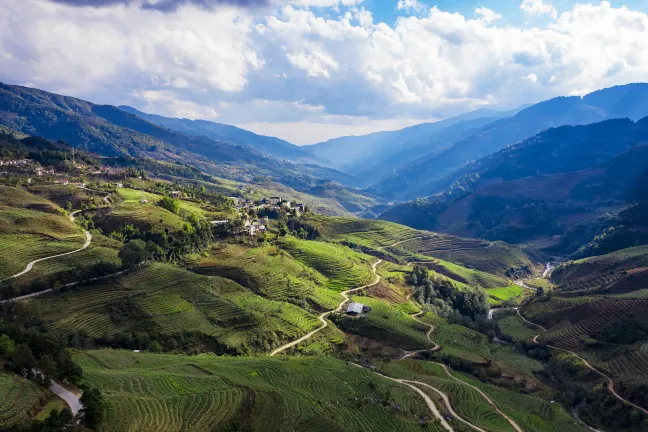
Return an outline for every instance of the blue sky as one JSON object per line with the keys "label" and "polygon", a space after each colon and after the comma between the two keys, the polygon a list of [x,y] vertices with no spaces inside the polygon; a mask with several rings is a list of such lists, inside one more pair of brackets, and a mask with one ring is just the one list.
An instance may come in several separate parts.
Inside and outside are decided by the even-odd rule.
{"label": "blue sky", "polygon": [[648,1],[554,0],[437,0],[100,0],[1,0],[0,5],[0,81],[35,87],[100,103],[131,105],[144,111],[168,116],[205,119],[239,126],[304,145],[339,136],[395,129],[426,121],[434,121],[480,108],[506,109],[563,95],[580,95],[612,85],[648,80]]}

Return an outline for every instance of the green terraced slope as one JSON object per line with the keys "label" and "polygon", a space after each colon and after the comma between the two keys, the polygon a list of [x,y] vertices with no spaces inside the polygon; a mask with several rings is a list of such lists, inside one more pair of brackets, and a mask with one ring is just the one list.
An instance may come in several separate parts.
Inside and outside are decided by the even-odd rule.
{"label": "green terraced slope", "polygon": [[342,361],[317,357],[295,358],[221,358],[208,355],[187,357],[103,350],[78,352],[73,359],[84,369],[84,383],[100,389],[106,402],[106,431],[236,431],[240,430],[325,432],[350,430],[371,432],[390,431],[443,431],[435,424],[419,425],[418,420],[430,414],[421,397],[405,387]]}

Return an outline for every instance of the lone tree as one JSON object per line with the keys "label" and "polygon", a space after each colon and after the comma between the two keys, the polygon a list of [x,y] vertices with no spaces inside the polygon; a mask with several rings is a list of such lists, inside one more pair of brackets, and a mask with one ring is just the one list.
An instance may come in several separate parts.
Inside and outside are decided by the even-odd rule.
{"label": "lone tree", "polygon": [[119,257],[122,261],[122,264],[127,268],[131,268],[144,262],[148,260],[150,256],[150,254],[146,247],[146,243],[140,239],[136,239],[130,241],[123,247],[119,253]]}

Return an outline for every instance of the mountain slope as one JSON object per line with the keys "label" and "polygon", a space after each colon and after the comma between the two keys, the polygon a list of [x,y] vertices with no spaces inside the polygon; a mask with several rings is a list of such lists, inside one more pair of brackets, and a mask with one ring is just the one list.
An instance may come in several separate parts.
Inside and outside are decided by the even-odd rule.
{"label": "mountain slope", "polygon": [[203,120],[192,120],[184,118],[173,118],[145,113],[128,106],[119,106],[118,108],[154,124],[192,136],[199,136],[249,147],[275,157],[289,159],[296,161],[314,163],[315,159],[304,149],[278,138],[259,135],[254,133],[234,126]]}
{"label": "mountain slope", "polygon": [[[317,159],[329,161],[347,172],[361,172],[363,177],[370,176],[370,180],[377,180],[402,164],[411,161],[422,154],[441,151],[455,142],[472,134],[475,129],[503,117],[514,114],[514,112],[505,112],[483,109],[433,123],[425,123],[412,126],[400,130],[374,133],[361,136],[347,136],[312,145],[306,147]],[[395,164],[389,159],[399,154],[399,162]],[[408,154],[411,149],[417,150]]]}
{"label": "mountain slope", "polygon": [[212,139],[202,136],[191,136],[159,126],[110,105],[97,105],[80,99],[54,94],[37,89],[0,84],[0,125],[31,135],[38,135],[53,141],[62,140],[77,148],[85,149],[104,156],[143,156],[186,163],[218,176],[248,181],[255,177],[265,176],[293,187],[305,189],[329,180],[334,180],[344,184],[357,185],[358,181],[351,176],[332,169],[311,164],[303,165],[273,159],[250,147]]}
{"label": "mountain slope", "polygon": [[426,200],[419,200],[399,205],[384,213],[381,218],[419,228],[434,229],[458,235],[475,236],[517,243],[555,236],[559,236],[543,246],[557,253],[573,253],[604,230],[615,225],[606,213],[617,211],[625,206],[645,199],[648,187],[644,178],[648,178],[648,118],[635,123],[628,119],[610,120],[586,126],[567,126],[548,130],[521,143],[481,159],[442,179],[432,183],[433,188],[446,189],[444,193]]}
{"label": "mountain slope", "polygon": [[501,119],[486,126],[477,133],[455,144],[441,153],[431,153],[417,160],[406,170],[378,183],[375,187],[380,192],[391,194],[396,197],[407,199],[430,195],[442,191],[434,187],[434,181],[447,175],[468,162],[485,156],[536,134],[545,129],[565,125],[579,125],[593,123],[608,119],[630,117],[633,121],[648,115],[648,100],[640,96],[648,91],[648,84],[631,84],[598,91],[584,97],[560,97],[536,104],[519,112],[513,117]]}

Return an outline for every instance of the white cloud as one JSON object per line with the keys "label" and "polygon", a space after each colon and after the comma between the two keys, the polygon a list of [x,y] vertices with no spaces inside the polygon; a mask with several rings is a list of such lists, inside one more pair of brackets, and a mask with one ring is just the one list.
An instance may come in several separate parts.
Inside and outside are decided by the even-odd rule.
{"label": "white cloud", "polygon": [[547,14],[555,19],[558,15],[558,11],[550,1],[545,2],[544,0],[524,0],[520,6],[523,11],[530,15],[543,15]]}
{"label": "white cloud", "polygon": [[477,8],[473,18],[431,7],[425,15],[399,16],[393,25],[379,22],[356,0],[295,0],[261,10],[249,10],[226,7],[209,10],[186,5],[169,14],[120,4],[103,8],[76,8],[39,0],[5,0],[0,3],[0,81],[30,85],[103,103],[126,103],[163,115],[214,119],[226,123],[262,125],[301,142],[312,142],[309,125],[322,137],[332,131],[347,133],[405,123],[410,119],[439,118],[487,105],[512,106],[568,94],[581,94],[607,86],[645,80],[648,74],[647,14],[624,7],[614,8],[609,2],[576,5],[559,15],[549,2],[526,1],[527,12],[554,15],[556,19],[541,27],[493,26],[500,15],[486,8]]}
{"label": "white cloud", "polygon": [[337,70],[338,68],[338,63],[328,55],[326,53],[311,49],[309,53],[304,51],[288,53],[288,59],[292,65],[300,69],[307,71],[309,76],[314,77],[321,77],[330,78],[330,71]]}
{"label": "white cloud", "polygon": [[416,0],[399,0],[397,4],[397,10],[403,10],[409,12],[414,12],[421,13],[427,11],[427,6],[424,4]]}
{"label": "white cloud", "polygon": [[502,15],[492,10],[485,7],[480,7],[475,9],[475,14],[482,17],[480,18],[487,23],[489,23],[493,22],[502,18]]}

